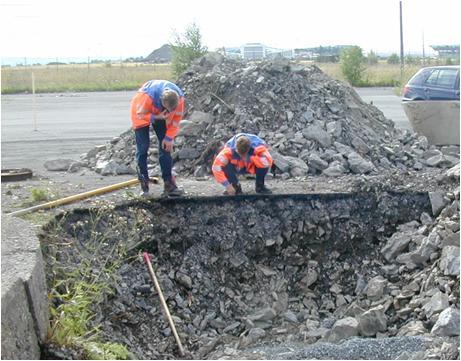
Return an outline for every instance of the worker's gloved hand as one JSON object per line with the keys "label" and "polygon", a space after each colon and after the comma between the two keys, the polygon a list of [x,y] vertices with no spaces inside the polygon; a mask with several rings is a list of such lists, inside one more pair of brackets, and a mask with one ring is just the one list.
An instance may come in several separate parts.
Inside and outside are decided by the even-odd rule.
{"label": "worker's gloved hand", "polygon": [[162,142],[162,148],[166,151],[171,153],[173,149],[173,140],[169,140],[165,138],[164,138]]}

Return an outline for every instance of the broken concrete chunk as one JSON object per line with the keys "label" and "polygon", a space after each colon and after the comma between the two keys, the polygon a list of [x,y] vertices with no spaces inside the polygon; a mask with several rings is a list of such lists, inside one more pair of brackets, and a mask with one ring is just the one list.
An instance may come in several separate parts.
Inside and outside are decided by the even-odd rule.
{"label": "broken concrete chunk", "polygon": [[355,336],[359,335],[359,323],[355,318],[351,317],[346,317],[335,322],[332,328],[328,334],[327,339],[330,342],[335,342]]}
{"label": "broken concrete chunk", "polygon": [[436,322],[431,331],[431,333],[440,336],[460,336],[460,313],[459,309],[454,308],[450,307],[441,312]]}
{"label": "broken concrete chunk", "polygon": [[366,174],[374,170],[375,170],[375,166],[370,162],[361,157],[358,153],[354,152],[352,152],[347,155],[349,167],[353,173],[358,174]]}
{"label": "broken concrete chunk", "polygon": [[460,247],[454,246],[446,246],[442,249],[442,253],[440,263],[440,267],[444,274],[450,276],[460,276]]}
{"label": "broken concrete chunk", "polygon": [[448,296],[440,291],[437,291],[429,300],[423,307],[423,309],[428,317],[431,317],[433,314],[438,313],[445,309],[449,306]]}
{"label": "broken concrete chunk", "polygon": [[428,192],[428,193],[432,208],[432,213],[434,217],[437,217],[448,202],[447,201],[444,196],[444,193],[439,191],[435,191],[437,192]]}
{"label": "broken concrete chunk", "polygon": [[406,250],[411,240],[411,235],[406,232],[397,232],[392,235],[388,240],[385,246],[380,250],[386,260],[389,262],[394,262],[396,257]]}
{"label": "broken concrete chunk", "polygon": [[75,161],[71,159],[56,159],[52,160],[48,160],[44,163],[44,167],[49,171],[67,171],[72,163],[75,163]]}
{"label": "broken concrete chunk", "polygon": [[365,312],[358,317],[359,323],[359,331],[361,335],[366,336],[375,336],[379,332],[385,332],[387,329],[387,318],[384,312],[384,307],[380,305]]}
{"label": "broken concrete chunk", "polygon": [[252,315],[248,316],[248,320],[249,319],[253,321],[265,321],[274,319],[276,317],[276,313],[274,309],[270,307],[265,308],[257,312]]}
{"label": "broken concrete chunk", "polygon": [[386,288],[387,282],[388,281],[381,276],[377,276],[373,278],[368,282],[368,283],[365,291],[367,296],[370,300],[377,300],[381,298],[384,294]]}

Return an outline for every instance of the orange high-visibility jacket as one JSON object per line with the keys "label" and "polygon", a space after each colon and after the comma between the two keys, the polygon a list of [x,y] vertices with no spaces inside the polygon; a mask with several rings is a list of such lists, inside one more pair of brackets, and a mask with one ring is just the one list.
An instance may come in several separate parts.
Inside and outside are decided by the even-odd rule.
{"label": "orange high-visibility jacket", "polygon": [[[223,168],[230,163],[234,165],[238,173],[243,173],[247,172],[252,174],[256,174],[256,168],[269,168],[272,166],[273,160],[268,150],[267,144],[260,138],[254,134],[239,133],[230,139],[216,157],[212,166],[212,171],[216,180],[221,184],[226,187],[230,184],[224,172]],[[236,149],[237,140],[241,135],[248,137],[251,143],[251,146],[246,158],[242,160]]]}
{"label": "orange high-visibility jacket", "polygon": [[173,83],[163,80],[150,80],[141,87],[131,101],[131,119],[133,129],[137,129],[151,125],[152,115],[157,115],[161,113],[165,110],[161,102],[161,96],[165,90],[174,90],[179,96],[179,102],[177,107],[173,112],[169,113],[166,122],[167,129],[165,138],[170,141],[173,140],[179,131],[179,123],[183,118],[185,105],[184,92],[177,86]]}

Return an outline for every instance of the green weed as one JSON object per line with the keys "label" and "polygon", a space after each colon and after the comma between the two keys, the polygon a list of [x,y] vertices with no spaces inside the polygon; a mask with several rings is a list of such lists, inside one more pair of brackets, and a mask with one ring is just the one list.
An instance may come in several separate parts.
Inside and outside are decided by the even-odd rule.
{"label": "green weed", "polygon": [[115,343],[88,342],[85,346],[85,350],[87,354],[87,358],[93,360],[101,360],[120,359],[124,360],[129,358],[130,354],[125,346]]}
{"label": "green weed", "polygon": [[45,201],[49,200],[49,196],[47,191],[43,189],[37,188],[32,188],[31,191],[31,195],[32,201],[36,203]]}
{"label": "green weed", "polygon": [[88,359],[126,359],[131,355],[124,345],[114,343],[105,343],[100,340],[100,329],[94,323],[95,307],[102,302],[112,293],[111,285],[115,272],[125,260],[126,254],[126,248],[123,242],[112,241],[104,233],[102,227],[108,226],[106,215],[109,213],[107,207],[90,213],[88,221],[78,223],[71,233],[66,235],[65,226],[66,220],[65,216],[55,221],[41,239],[43,253],[48,264],[54,264],[48,272],[50,315],[50,326],[48,334],[48,342],[79,350]]}

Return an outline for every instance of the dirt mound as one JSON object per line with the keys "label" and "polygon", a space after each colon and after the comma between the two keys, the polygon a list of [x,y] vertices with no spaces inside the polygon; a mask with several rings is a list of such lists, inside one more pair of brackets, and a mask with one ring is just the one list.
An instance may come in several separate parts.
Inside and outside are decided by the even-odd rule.
{"label": "dirt mound", "polygon": [[157,49],[151,52],[144,60],[144,61],[154,63],[167,63],[171,62],[172,56],[171,46],[168,44],[164,44],[164,45]]}

